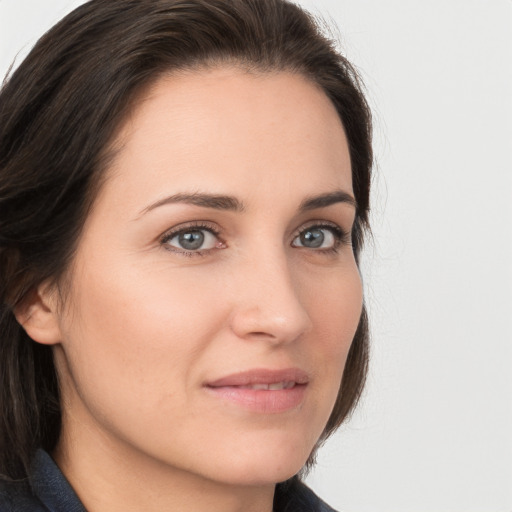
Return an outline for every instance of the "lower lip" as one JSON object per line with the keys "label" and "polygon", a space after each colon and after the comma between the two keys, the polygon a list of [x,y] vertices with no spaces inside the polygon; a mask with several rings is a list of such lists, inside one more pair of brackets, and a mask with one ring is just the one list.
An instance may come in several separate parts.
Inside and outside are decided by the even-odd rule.
{"label": "lower lip", "polygon": [[297,384],[293,388],[277,390],[256,390],[234,386],[212,387],[206,387],[208,391],[219,398],[254,412],[267,414],[282,413],[296,408],[303,402],[307,384]]}

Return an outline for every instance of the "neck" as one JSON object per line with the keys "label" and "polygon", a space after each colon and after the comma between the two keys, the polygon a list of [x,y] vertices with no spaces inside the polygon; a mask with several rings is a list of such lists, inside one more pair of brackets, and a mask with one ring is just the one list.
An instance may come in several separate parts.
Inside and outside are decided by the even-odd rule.
{"label": "neck", "polygon": [[94,434],[92,439],[87,439],[87,432],[81,431],[78,439],[70,426],[69,419],[63,418],[62,436],[53,456],[65,476],[88,512],[138,512],[142,509],[146,512],[160,512],[164,510],[185,510],[193,512],[271,512],[275,485],[237,485],[215,481],[182,469],[177,469],[133,449],[114,442],[106,436],[100,439]]}

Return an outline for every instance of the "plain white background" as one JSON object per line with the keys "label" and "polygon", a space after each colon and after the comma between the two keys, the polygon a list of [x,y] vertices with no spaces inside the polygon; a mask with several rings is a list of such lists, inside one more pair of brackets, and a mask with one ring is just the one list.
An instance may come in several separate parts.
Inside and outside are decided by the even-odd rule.
{"label": "plain white background", "polygon": [[[373,199],[373,239],[362,262],[368,304],[372,322],[372,365],[365,396],[355,416],[322,448],[316,470],[309,476],[309,483],[328,503],[344,512],[512,512],[512,0],[300,0],[301,4],[338,26],[342,49],[362,72],[375,117],[376,166]],[[0,73],[2,77],[19,51],[18,61],[44,31],[80,2],[68,0],[0,0]]]}

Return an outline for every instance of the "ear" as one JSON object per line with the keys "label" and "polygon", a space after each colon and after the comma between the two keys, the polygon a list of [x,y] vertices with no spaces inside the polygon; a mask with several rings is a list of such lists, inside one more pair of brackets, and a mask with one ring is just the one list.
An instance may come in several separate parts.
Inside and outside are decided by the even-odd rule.
{"label": "ear", "polygon": [[47,345],[53,345],[59,343],[62,338],[57,312],[57,305],[56,294],[47,283],[43,283],[30,292],[22,303],[14,309],[14,313],[18,322],[24,329],[31,339],[39,343]]}

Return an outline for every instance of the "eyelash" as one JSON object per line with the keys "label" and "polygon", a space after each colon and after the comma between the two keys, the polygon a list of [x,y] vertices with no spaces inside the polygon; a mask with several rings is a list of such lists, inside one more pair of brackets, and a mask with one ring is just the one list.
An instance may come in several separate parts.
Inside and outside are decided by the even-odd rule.
{"label": "eyelash", "polygon": [[[315,230],[322,229],[329,230],[332,234],[334,238],[334,242],[333,247],[330,247],[322,249],[310,249],[317,253],[326,254],[337,254],[341,246],[351,245],[351,235],[339,226],[333,223],[323,222],[314,222],[302,228],[294,235],[293,240],[309,230]],[[305,247],[303,248],[307,249],[309,248]]]}
{"label": "eyelash", "polygon": [[[220,237],[220,231],[210,224],[202,222],[195,222],[182,227],[174,228],[161,236],[160,243],[165,249],[178,255],[187,257],[206,256],[212,251],[227,247],[225,243]],[[209,232],[219,240],[223,247],[219,247],[194,251],[176,248],[167,243],[177,236],[193,231],[204,231]],[[334,238],[334,247],[314,249],[309,248],[312,251],[322,254],[334,254],[338,252],[340,247],[344,245],[351,245],[351,235],[337,225],[324,222],[317,222],[303,227],[295,233],[292,239],[293,241],[309,230],[319,230],[324,229],[330,231]],[[294,247],[307,249],[309,247],[301,246]]]}
{"label": "eyelash", "polygon": [[176,248],[168,244],[168,242],[177,236],[193,231],[206,231],[210,233],[220,240],[220,243],[225,244],[220,238],[220,231],[210,224],[202,222],[194,222],[178,228],[174,228],[164,234],[161,238],[160,242],[166,250],[186,257],[205,256],[216,248],[192,251]]}

